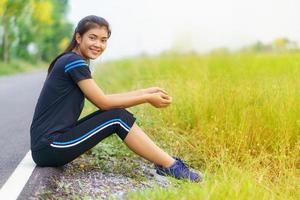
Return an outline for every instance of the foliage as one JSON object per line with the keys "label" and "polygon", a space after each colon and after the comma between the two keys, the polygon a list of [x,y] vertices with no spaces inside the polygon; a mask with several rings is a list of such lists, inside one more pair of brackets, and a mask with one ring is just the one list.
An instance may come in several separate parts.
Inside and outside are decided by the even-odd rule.
{"label": "foliage", "polygon": [[252,44],[246,46],[240,49],[239,51],[244,52],[250,52],[254,53],[263,52],[286,52],[299,51],[299,46],[297,42],[295,41],[293,41],[283,37],[281,37],[274,39],[272,42],[268,43],[264,43],[260,41],[258,41]]}
{"label": "foliage", "polygon": [[1,22],[0,27],[3,28],[3,33],[0,34],[2,47],[1,50],[2,60],[5,62],[17,58],[22,58],[34,62],[42,60],[45,61],[49,61],[66,47],[66,38],[71,38],[72,25],[64,19],[68,6],[68,0],[31,0],[27,1],[19,0],[1,0],[0,3]]}

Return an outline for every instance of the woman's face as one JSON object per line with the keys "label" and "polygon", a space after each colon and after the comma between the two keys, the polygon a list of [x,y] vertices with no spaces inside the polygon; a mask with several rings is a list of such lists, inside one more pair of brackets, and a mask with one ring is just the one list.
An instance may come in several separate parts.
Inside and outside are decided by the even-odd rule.
{"label": "woman's face", "polygon": [[106,48],[107,44],[108,37],[108,33],[107,28],[103,26],[104,27],[101,27],[93,28],[84,33],[81,37],[79,33],[76,33],[76,40],[78,44],[78,49],[76,49],[77,53],[81,54],[84,58],[89,59],[95,59],[101,55]]}

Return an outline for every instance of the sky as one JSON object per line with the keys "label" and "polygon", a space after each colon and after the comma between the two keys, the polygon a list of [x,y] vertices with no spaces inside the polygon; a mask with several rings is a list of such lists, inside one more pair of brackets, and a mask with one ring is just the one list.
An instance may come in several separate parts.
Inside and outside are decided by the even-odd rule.
{"label": "sky", "polygon": [[279,37],[286,37],[296,42],[300,43],[300,0],[181,0],[83,0],[69,0],[69,11],[67,15],[67,19],[76,25],[81,18],[91,14],[103,17],[111,24],[112,34],[108,43],[108,47],[101,57],[104,60],[117,59],[125,57],[138,55],[144,53],[154,55],[166,50],[171,49],[178,51],[186,51],[193,50],[203,53],[207,52],[215,48],[226,47],[234,50],[246,45],[259,41],[266,43],[270,42]]}

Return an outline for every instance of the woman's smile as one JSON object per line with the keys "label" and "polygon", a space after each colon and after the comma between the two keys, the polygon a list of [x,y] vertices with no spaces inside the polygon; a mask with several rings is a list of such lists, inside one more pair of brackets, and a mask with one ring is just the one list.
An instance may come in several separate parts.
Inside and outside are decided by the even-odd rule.
{"label": "woman's smile", "polygon": [[94,55],[97,55],[101,53],[101,50],[99,49],[89,48]]}

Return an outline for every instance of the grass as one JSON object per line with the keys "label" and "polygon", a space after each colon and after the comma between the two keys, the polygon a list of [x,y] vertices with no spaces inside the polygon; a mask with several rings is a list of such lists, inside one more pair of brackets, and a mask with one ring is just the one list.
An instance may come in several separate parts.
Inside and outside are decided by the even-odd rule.
{"label": "grass", "polygon": [[[166,55],[153,58],[149,57],[130,59],[108,62],[99,66],[93,76],[100,87],[107,93],[113,93],[154,86],[159,86],[167,90],[173,98],[173,103],[168,108],[158,109],[144,104],[129,109],[137,117],[139,124],[148,135],[170,154],[180,156],[194,167],[205,172],[206,182],[201,184],[183,183],[178,187],[168,190],[158,188],[150,190],[131,194],[131,199],[298,199],[300,195],[300,175],[299,171],[300,133],[300,53],[262,54],[236,54],[199,56],[195,55]],[[84,113],[86,114],[95,109],[89,104]]]}
{"label": "grass", "polygon": [[4,76],[17,74],[26,72],[30,72],[40,70],[46,70],[48,66],[47,65],[47,64],[42,62],[38,62],[34,64],[24,60],[16,59],[18,60],[12,60],[12,61],[8,63],[0,62],[0,76]]}

